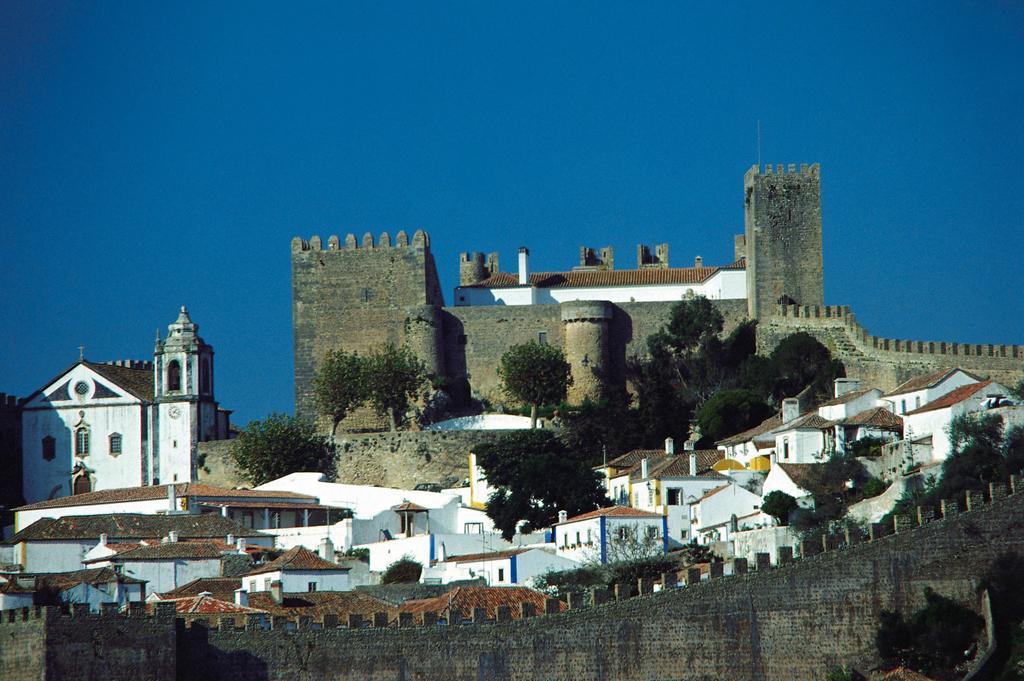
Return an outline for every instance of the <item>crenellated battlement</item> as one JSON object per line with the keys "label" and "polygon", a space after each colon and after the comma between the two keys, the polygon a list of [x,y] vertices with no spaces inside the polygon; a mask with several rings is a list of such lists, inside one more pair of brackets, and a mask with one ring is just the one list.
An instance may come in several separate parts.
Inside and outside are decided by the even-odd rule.
{"label": "crenellated battlement", "polygon": [[321,236],[315,235],[307,240],[297,237],[292,238],[291,247],[293,253],[299,253],[305,251],[340,251],[402,249],[412,249],[423,252],[429,249],[429,236],[424,230],[415,230],[411,242],[405,230],[400,230],[395,236],[393,242],[389,232],[382,232],[375,240],[371,232],[365,232],[360,240],[352,233],[346,234],[343,244],[337,235],[328,236],[325,249]]}
{"label": "crenellated battlement", "polygon": [[797,164],[766,164],[762,167],[756,164],[752,166],[745,174],[745,180],[760,175],[768,176],[771,175],[793,175],[817,178],[820,176],[820,164],[816,163],[810,164],[805,163]]}

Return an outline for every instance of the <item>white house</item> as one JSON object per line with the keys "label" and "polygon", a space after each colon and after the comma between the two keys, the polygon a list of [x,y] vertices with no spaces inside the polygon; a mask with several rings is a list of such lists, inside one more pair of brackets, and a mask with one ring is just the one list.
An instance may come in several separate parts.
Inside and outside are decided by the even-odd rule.
{"label": "white house", "polygon": [[229,412],[220,409],[214,397],[213,349],[196,334],[198,329],[183,306],[165,341],[157,340],[153,361],[124,361],[102,364],[80,359],[27,398],[22,410],[23,495],[28,503],[98,490],[149,485],[161,482],[186,482],[196,479],[198,442],[228,438]]}
{"label": "white house", "polygon": [[350,587],[348,574],[349,568],[325,560],[304,547],[295,547],[287,551],[277,558],[252,570],[242,578],[242,588],[250,594],[263,591],[271,591],[276,581],[282,593],[299,592],[332,591],[349,591]]}
{"label": "white house", "polygon": [[946,394],[962,386],[974,383],[981,382],[981,378],[960,368],[941,370],[930,374],[914,377],[882,396],[891,406],[894,414],[902,415],[919,408],[936,400]]}
{"label": "white house", "polygon": [[798,401],[794,398],[783,399],[782,408],[782,424],[771,432],[774,437],[776,458],[781,463],[805,464],[819,462],[830,457],[835,448],[833,423],[822,417],[815,411],[800,415]]}
{"label": "white house", "polygon": [[453,581],[473,579],[483,577],[488,586],[530,585],[534,578],[550,571],[561,571],[574,569],[579,567],[578,563],[541,548],[522,547],[503,551],[452,556],[432,567],[425,568],[421,576],[421,582],[446,584]]}
{"label": "white house", "polygon": [[802,508],[814,508],[813,490],[808,488],[812,486],[807,482],[813,466],[821,464],[791,464],[777,463],[770,468],[762,489],[762,499],[775,491],[780,491],[794,498]]}
{"label": "white house", "polygon": [[614,506],[595,510],[569,518],[561,519],[553,528],[553,537],[557,555],[577,563],[590,562],[608,563],[656,553],[668,553],[668,521],[664,515],[629,507]]}
{"label": "white house", "polygon": [[691,529],[691,538],[702,544],[707,544],[717,541],[729,541],[732,532],[747,528],[752,528],[766,521],[760,512],[762,497],[734,483],[730,483],[711,490],[689,505]]}
{"label": "white house", "polygon": [[222,575],[222,558],[227,555],[245,553],[244,548],[228,545],[224,542],[202,541],[178,541],[176,534],[172,531],[170,541],[152,544],[122,544],[112,547],[102,538],[100,543],[83,558],[83,564],[91,568],[112,567],[121,574],[147,582],[149,589],[159,593],[166,592],[199,578],[218,577]]}
{"label": "white house", "polygon": [[782,425],[782,414],[778,413],[769,417],[754,427],[716,442],[716,446],[723,454],[724,459],[728,462],[735,462],[740,467],[763,472],[769,470],[771,454],[775,451],[775,439],[771,434],[776,428]]}
{"label": "white house", "polygon": [[49,591],[63,602],[89,604],[91,611],[98,611],[102,604],[115,603],[122,607],[131,602],[143,602],[146,597],[147,584],[144,580],[121,574],[109,567],[100,567],[62,573],[40,574],[36,576],[36,591]]}
{"label": "white house", "polygon": [[952,449],[947,430],[951,422],[959,415],[978,412],[999,406],[1011,392],[1006,387],[993,381],[988,380],[965,384],[920,407],[907,412],[903,415],[904,439],[917,438],[931,435],[931,461],[940,462],[948,457]]}
{"label": "white house", "polygon": [[28,575],[21,579],[22,575],[13,574],[11,575],[0,575],[0,611],[18,609],[34,605],[35,591],[35,575]]}

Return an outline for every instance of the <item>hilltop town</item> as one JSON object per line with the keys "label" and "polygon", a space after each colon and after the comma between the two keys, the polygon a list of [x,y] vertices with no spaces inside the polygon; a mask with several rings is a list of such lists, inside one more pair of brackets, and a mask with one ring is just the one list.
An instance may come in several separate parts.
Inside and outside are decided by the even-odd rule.
{"label": "hilltop town", "polygon": [[[881,338],[862,328],[849,305],[825,304],[820,167],[805,165],[752,166],[743,177],[744,232],[733,237],[733,260],[713,266],[697,255],[674,267],[666,244],[637,246],[635,266],[624,267],[611,248],[580,247],[578,262],[560,272],[535,272],[524,246],[512,271],[502,270],[497,254],[461,253],[458,285],[447,305],[426,232],[294,239],[291,248],[296,416],[273,425],[306,424],[330,459],[294,466],[285,444],[254,464],[239,452],[260,450],[260,424],[239,428],[218,400],[214,348],[183,305],[145,359],[79,360],[41,379],[34,394],[0,399],[0,446],[12,472],[2,491],[6,512],[0,564],[0,678],[88,678],[102,668],[113,678],[290,678],[300,670],[324,678],[540,678],[679,678],[885,678],[926,678],[927,655],[875,647],[881,628],[940,602],[964,622],[967,651],[930,669],[936,678],[980,678],[1020,652],[1007,632],[1020,623],[1003,577],[1019,573],[1024,542],[1024,347]],[[382,403],[378,393],[393,380],[374,357],[398,357],[416,376],[403,401]],[[511,386],[518,370],[533,384],[553,382],[553,397],[525,398]],[[331,381],[332,365],[356,372]],[[548,361],[559,371],[528,373]]]}

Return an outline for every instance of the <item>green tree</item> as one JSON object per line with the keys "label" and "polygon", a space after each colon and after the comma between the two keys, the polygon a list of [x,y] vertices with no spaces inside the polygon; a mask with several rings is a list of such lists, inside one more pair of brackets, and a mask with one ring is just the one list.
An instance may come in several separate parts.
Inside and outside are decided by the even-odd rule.
{"label": "green tree", "polygon": [[784,492],[776,490],[770,493],[764,497],[761,510],[765,513],[772,516],[783,526],[788,524],[790,515],[798,506],[795,498]]}
{"label": "green tree", "polygon": [[389,343],[369,354],[365,360],[365,367],[368,399],[380,416],[387,416],[390,431],[394,432],[408,410],[411,401],[426,384],[426,371],[424,366],[411,351],[403,347],[397,347]]}
{"label": "green tree", "polygon": [[314,423],[276,412],[263,420],[252,420],[241,433],[229,444],[229,457],[240,472],[255,486],[295,472],[322,472],[331,480],[335,474],[334,449],[328,438],[318,434]]}
{"label": "green tree", "polygon": [[925,593],[926,605],[917,611],[907,620],[897,613],[885,611],[881,613],[881,625],[876,635],[876,646],[883,661],[890,666],[906,666],[940,678],[952,678],[958,664],[963,662],[963,653],[974,643],[983,624],[981,617],[961,604],[926,588]]}
{"label": "green tree", "polygon": [[572,384],[571,367],[566,361],[561,349],[533,341],[513,346],[502,356],[497,372],[502,382],[503,391],[511,398],[530,405],[531,409],[531,428],[536,428],[537,410],[540,405],[556,405],[565,399],[568,386]]}
{"label": "green tree", "polygon": [[507,540],[512,538],[521,522],[523,531],[529,532],[554,523],[559,511],[566,511],[571,516],[595,509],[608,503],[599,476],[592,470],[584,456],[568,450],[556,436],[547,431],[529,430],[509,433],[492,442],[479,445],[475,451],[477,461],[484,470],[489,484],[496,489],[488,501],[486,512]]}
{"label": "green tree", "polygon": [[787,397],[793,397],[810,385],[813,401],[825,398],[831,394],[834,379],[845,376],[845,369],[840,361],[832,359],[830,351],[812,336],[802,331],[783,338],[770,355],[769,359],[774,377],[771,397],[776,403]]}
{"label": "green tree", "polygon": [[407,556],[403,557],[389,565],[381,577],[381,584],[410,583],[418,582],[422,573],[422,564]]}
{"label": "green tree", "polygon": [[773,414],[775,410],[755,391],[744,389],[732,389],[718,392],[706,401],[697,413],[696,419],[702,436],[713,442],[746,430],[757,425]]}
{"label": "green tree", "polygon": [[703,296],[677,302],[671,310],[669,322],[647,340],[652,356],[670,354],[679,357],[693,356],[709,339],[717,339],[724,327],[724,319],[713,303]]}
{"label": "green tree", "polygon": [[329,352],[324,359],[313,381],[313,385],[317,406],[320,413],[332,419],[332,433],[336,431],[339,424],[352,410],[368,400],[370,393],[366,361],[356,353],[349,353],[339,349]]}

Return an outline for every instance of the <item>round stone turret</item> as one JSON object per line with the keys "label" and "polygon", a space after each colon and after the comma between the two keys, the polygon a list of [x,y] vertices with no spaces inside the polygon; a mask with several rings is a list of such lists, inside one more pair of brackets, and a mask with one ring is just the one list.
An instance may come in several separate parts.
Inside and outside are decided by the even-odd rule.
{"label": "round stone turret", "polygon": [[574,301],[560,304],[561,316],[565,331],[564,340],[565,356],[571,367],[573,382],[568,391],[568,402],[578,404],[588,399],[597,400],[601,398],[608,379],[609,351],[609,324],[612,317],[612,305],[606,301]]}

